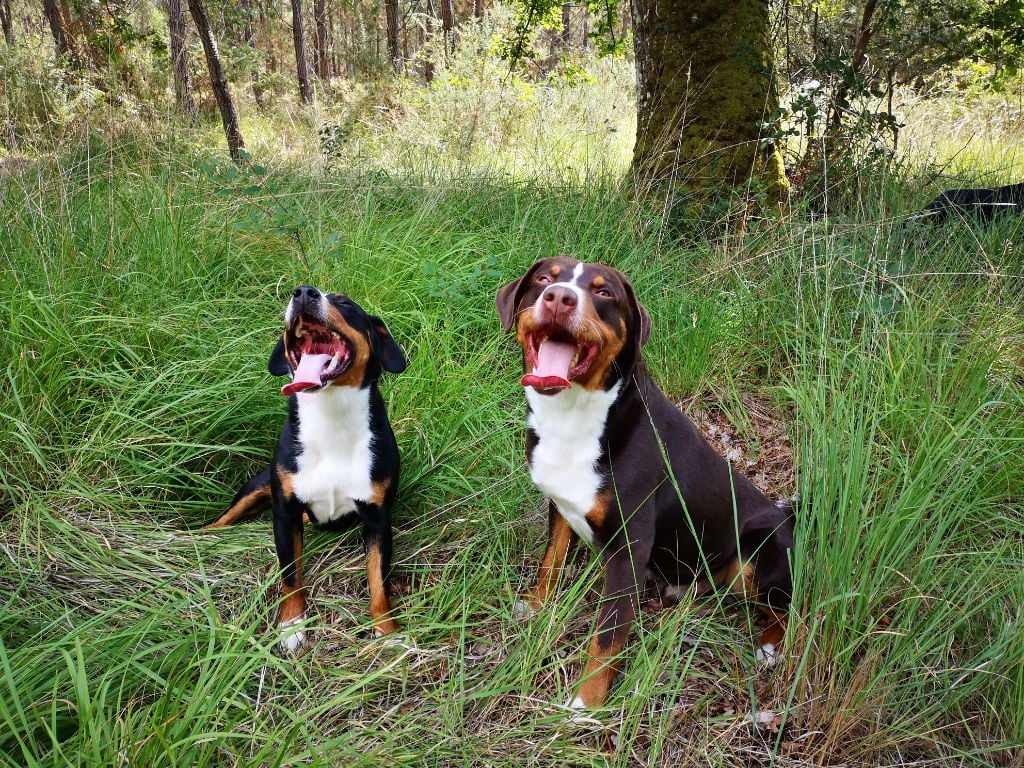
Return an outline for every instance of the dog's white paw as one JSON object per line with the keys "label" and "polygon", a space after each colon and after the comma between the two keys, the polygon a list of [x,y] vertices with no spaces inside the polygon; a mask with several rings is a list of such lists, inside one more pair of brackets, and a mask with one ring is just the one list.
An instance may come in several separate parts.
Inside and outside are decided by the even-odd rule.
{"label": "dog's white paw", "polygon": [[687,585],[670,584],[665,587],[664,594],[664,600],[668,602],[675,603],[681,602],[688,592],[692,591],[692,585],[686,584]]}
{"label": "dog's white paw", "polygon": [[777,664],[779,660],[779,655],[773,643],[764,643],[761,648],[756,651],[755,656],[756,661],[769,668],[774,668]]}
{"label": "dog's white paw", "polygon": [[407,650],[411,650],[416,647],[411,637],[402,632],[396,632],[382,633],[378,630],[374,630],[374,638],[378,640],[383,647]]}
{"label": "dog's white paw", "polygon": [[514,605],[512,614],[514,619],[518,621],[522,621],[530,618],[537,612],[528,601],[522,599],[518,599]]}
{"label": "dog's white paw", "polygon": [[568,702],[565,708],[568,714],[566,722],[570,727],[577,728],[585,728],[600,725],[600,721],[594,716],[594,712],[584,701],[581,696],[577,695]]}
{"label": "dog's white paw", "polygon": [[294,619],[284,622],[279,623],[278,627],[279,635],[279,643],[282,650],[288,653],[295,653],[306,643],[307,639],[305,628],[305,616],[303,615]]}

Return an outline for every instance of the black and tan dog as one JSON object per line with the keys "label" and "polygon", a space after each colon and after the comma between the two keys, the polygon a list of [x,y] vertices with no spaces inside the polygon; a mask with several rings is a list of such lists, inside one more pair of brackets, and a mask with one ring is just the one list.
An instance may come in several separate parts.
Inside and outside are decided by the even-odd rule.
{"label": "black and tan dog", "polygon": [[370,315],[344,294],[325,294],[310,286],[296,287],[286,311],[284,332],[269,358],[269,373],[292,378],[280,391],[289,398],[287,416],[270,466],[244,484],[225,513],[206,527],[224,527],[252,517],[271,505],[276,549],[282,571],[282,600],[278,622],[282,648],[294,652],[305,640],[305,592],[301,569],[304,519],[322,529],[341,529],[361,521],[366,552],[371,614],[376,634],[385,634],[398,628],[391,615],[388,578],[392,546],[390,511],[398,486],[400,462],[397,446],[377,383],[382,370],[400,374],[407,366],[404,354],[380,318]]}
{"label": "black and tan dog", "polygon": [[992,188],[947,189],[934,199],[929,204],[916,218],[932,223],[941,223],[957,215],[964,217],[972,216],[986,222],[1004,214],[1017,214],[1024,213],[1024,182]]}
{"label": "black and tan dog", "polygon": [[527,453],[532,480],[551,500],[549,515],[550,538],[535,587],[524,595],[518,610],[537,609],[551,593],[573,543],[581,538],[603,554],[605,579],[604,596],[582,683],[570,707],[590,708],[604,704],[637,608],[638,594],[648,570],[672,586],[696,584],[725,586],[760,603],[771,623],[762,634],[760,655],[771,662],[782,635],[791,594],[791,578],[787,551],[792,547],[792,525],[786,505],[775,505],[717,454],[688,419],[655,385],[641,361],[641,348],[650,334],[650,320],[628,280],[614,268],[562,258],[537,261],[523,277],[499,290],[496,303],[504,331],[515,329],[527,371],[522,379],[527,399]]}

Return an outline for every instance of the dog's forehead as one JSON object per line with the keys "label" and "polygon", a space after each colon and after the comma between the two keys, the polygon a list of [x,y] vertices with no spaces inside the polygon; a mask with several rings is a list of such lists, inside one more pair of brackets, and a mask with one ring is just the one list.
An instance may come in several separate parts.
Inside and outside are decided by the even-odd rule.
{"label": "dog's forehead", "polygon": [[621,288],[628,284],[628,280],[621,272],[604,264],[583,262],[567,257],[551,258],[545,266],[554,282],[568,282],[580,286],[607,285],[614,288]]}

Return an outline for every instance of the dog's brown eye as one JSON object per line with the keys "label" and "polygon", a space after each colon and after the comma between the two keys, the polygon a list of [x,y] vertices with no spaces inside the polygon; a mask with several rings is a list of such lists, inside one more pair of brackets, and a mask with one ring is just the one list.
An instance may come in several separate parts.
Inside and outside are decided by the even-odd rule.
{"label": "dog's brown eye", "polygon": [[605,298],[612,298],[613,296],[609,290],[605,288],[599,288],[594,290],[594,294],[600,297]]}
{"label": "dog's brown eye", "polygon": [[537,283],[547,284],[551,282],[552,280],[551,276],[546,274],[542,274],[537,277]]}

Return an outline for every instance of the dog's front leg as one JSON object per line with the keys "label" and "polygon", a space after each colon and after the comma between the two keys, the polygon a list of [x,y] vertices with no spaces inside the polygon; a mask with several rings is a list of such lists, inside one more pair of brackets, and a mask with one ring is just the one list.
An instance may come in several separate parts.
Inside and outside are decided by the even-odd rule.
{"label": "dog's front leg", "polygon": [[574,709],[586,709],[602,706],[606,701],[611,685],[618,670],[618,658],[628,638],[637,609],[640,586],[646,570],[651,549],[650,537],[632,537],[628,540],[620,534],[606,549],[604,593],[600,610],[596,635],[591,643],[582,682],[576,696],[569,705]]}
{"label": "dog's front leg", "polygon": [[553,501],[549,503],[549,541],[539,569],[537,583],[518,600],[515,609],[516,617],[523,618],[540,609],[547,600],[556,585],[572,547],[578,537],[558,511]]}
{"label": "dog's front leg", "polygon": [[367,577],[370,596],[370,612],[374,627],[374,634],[379,637],[397,630],[398,626],[391,614],[390,597],[390,564],[392,553],[392,532],[388,512],[381,507],[374,506],[367,509],[363,514],[363,524],[364,546],[367,557]]}
{"label": "dog's front leg", "polygon": [[278,625],[282,649],[289,652],[297,651],[306,640],[305,623],[306,598],[302,575],[302,558],[303,542],[302,505],[293,497],[282,499],[275,498],[274,519],[274,534],[276,548],[282,573],[281,589],[282,599],[279,610]]}

